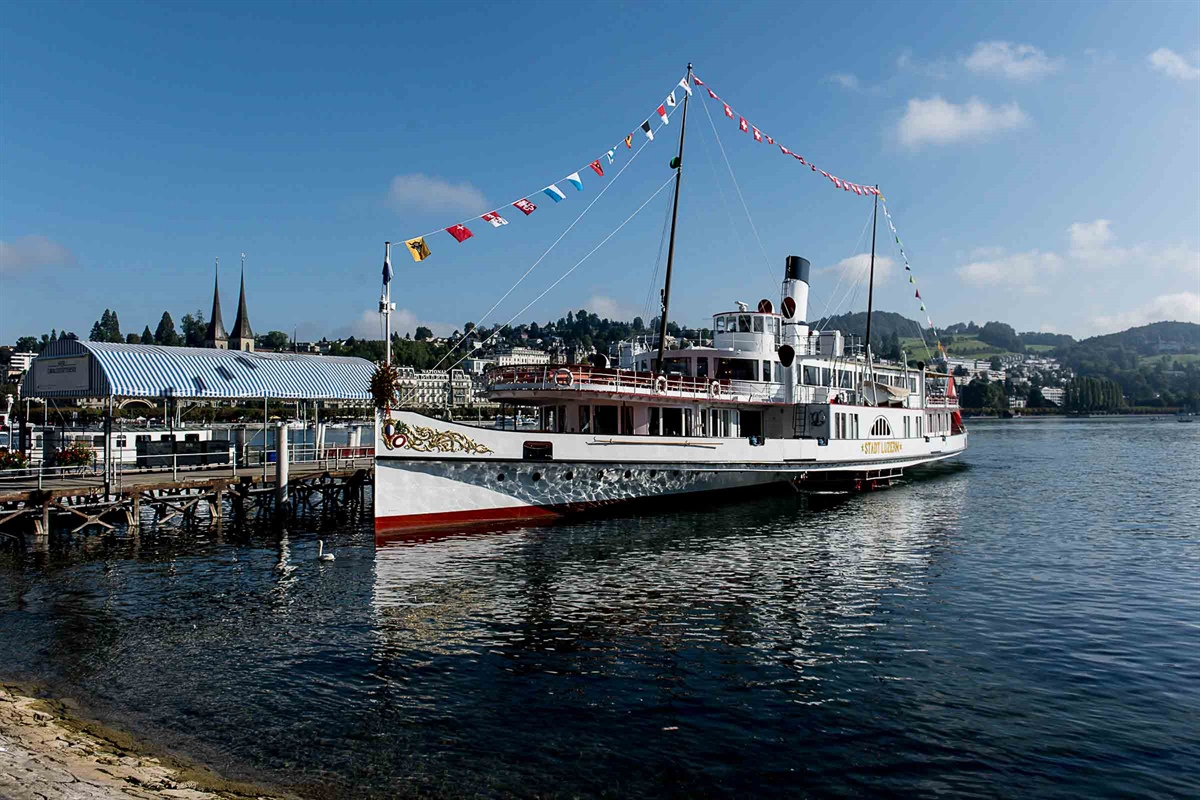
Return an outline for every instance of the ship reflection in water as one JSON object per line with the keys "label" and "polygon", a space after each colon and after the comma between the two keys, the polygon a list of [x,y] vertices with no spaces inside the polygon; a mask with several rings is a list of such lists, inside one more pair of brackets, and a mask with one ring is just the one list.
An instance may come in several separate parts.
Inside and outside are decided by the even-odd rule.
{"label": "ship reflection in water", "polygon": [[[1200,441],[1200,427],[1137,421],[981,422],[964,466],[940,465],[879,492],[851,495],[786,495],[533,527],[441,533],[377,543],[370,518],[324,529],[182,531],[57,539],[48,554],[0,546],[0,663],[5,676],[46,681],[56,693],[80,699],[101,718],[229,773],[294,787],[301,796],[400,797],[818,795],[1196,796],[1199,648],[1192,633],[1200,611],[1194,504],[1176,482]],[[317,538],[337,553],[335,562],[317,561]]]}

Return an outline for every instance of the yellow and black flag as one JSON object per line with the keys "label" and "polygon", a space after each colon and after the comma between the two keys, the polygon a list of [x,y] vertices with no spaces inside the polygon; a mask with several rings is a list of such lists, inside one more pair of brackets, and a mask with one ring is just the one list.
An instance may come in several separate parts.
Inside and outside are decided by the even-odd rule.
{"label": "yellow and black flag", "polygon": [[422,236],[414,239],[408,240],[405,243],[415,261],[420,262],[429,256],[431,252]]}

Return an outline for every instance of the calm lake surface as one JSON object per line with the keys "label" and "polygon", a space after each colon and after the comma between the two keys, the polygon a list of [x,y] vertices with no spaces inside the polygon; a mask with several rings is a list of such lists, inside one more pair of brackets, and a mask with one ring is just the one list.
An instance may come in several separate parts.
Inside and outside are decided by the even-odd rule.
{"label": "calm lake surface", "polygon": [[689,510],[375,545],[369,520],[321,532],[337,562],[316,562],[316,524],[293,526],[283,541],[270,531],[187,531],[58,538],[45,555],[0,542],[0,677],[41,681],[57,694],[77,698],[98,717],[211,764],[229,775],[270,781],[312,796],[815,796],[1196,797],[1200,789],[1200,429],[1167,418],[975,421],[967,458],[908,479],[887,491],[844,497],[779,497]]}

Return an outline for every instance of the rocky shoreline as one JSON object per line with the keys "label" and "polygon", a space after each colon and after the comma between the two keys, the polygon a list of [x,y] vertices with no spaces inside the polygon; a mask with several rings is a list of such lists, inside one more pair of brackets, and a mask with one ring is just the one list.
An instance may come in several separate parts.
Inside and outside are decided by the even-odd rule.
{"label": "rocky shoreline", "polygon": [[74,716],[62,702],[37,698],[34,691],[24,687],[0,683],[0,796],[9,800],[150,800],[165,798],[182,800],[284,800],[285,795],[264,793],[259,787],[223,779],[211,771],[164,754],[151,754],[132,737]]}

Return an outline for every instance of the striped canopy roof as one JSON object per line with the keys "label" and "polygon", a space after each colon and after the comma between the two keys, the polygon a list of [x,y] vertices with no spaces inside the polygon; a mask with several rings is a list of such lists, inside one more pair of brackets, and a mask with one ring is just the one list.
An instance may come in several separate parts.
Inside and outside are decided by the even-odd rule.
{"label": "striped canopy roof", "polygon": [[[241,399],[245,398],[371,400],[370,381],[376,366],[364,359],[303,354],[246,352],[211,349],[62,340],[50,343],[34,361],[22,385],[22,396],[54,398],[80,397]],[[73,356],[88,356],[86,389],[81,377],[74,388],[52,388],[37,362],[66,358]]]}

